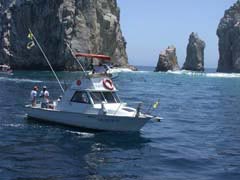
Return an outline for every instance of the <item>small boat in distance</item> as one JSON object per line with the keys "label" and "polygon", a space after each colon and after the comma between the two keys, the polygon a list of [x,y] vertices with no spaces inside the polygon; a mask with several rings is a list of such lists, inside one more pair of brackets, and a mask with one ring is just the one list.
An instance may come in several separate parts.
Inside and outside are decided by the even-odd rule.
{"label": "small boat in distance", "polygon": [[4,65],[0,65],[0,75],[13,75],[13,71],[9,65],[3,64]]}

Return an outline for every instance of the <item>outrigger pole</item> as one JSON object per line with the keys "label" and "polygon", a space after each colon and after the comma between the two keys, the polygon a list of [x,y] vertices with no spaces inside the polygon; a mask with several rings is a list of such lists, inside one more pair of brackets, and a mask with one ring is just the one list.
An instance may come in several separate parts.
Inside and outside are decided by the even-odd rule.
{"label": "outrigger pole", "polygon": [[86,72],[81,63],[76,57],[72,49],[68,43],[67,42],[67,47],[68,47],[73,57],[77,62],[80,66],[84,73],[85,76],[86,74]]}
{"label": "outrigger pole", "polygon": [[60,81],[52,67],[51,64],[48,59],[46,55],[38,42],[31,30],[32,29],[29,29],[29,33],[31,33],[31,37],[32,36],[34,41],[35,41],[43,55],[49,66],[57,81],[63,93],[64,93],[64,90],[60,82]]}

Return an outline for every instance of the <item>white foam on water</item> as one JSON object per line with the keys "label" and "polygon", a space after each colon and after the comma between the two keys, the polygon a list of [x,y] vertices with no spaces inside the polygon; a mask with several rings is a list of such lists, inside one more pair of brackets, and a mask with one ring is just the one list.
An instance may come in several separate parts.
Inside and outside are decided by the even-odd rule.
{"label": "white foam on water", "polygon": [[21,82],[25,82],[36,83],[40,83],[43,81],[38,80],[26,79],[22,78],[24,79],[16,78],[2,77],[0,77],[0,81],[9,81],[18,82],[16,83]]}
{"label": "white foam on water", "polygon": [[238,73],[213,73],[197,72],[190,71],[184,70],[181,70],[177,71],[167,71],[168,74],[186,75],[193,76],[211,77],[212,78],[240,78],[240,74]]}
{"label": "white foam on water", "polygon": [[90,133],[83,132],[73,131],[68,130],[66,131],[72,134],[75,134],[82,137],[83,138],[91,138],[95,136],[94,134]]}
{"label": "white foam on water", "polygon": [[206,76],[208,77],[223,78],[240,78],[240,74],[234,73],[207,73]]}
{"label": "white foam on water", "polygon": [[2,126],[8,127],[12,127],[17,128],[25,126],[22,124],[5,124]]}
{"label": "white foam on water", "polygon": [[177,71],[167,71],[167,73],[172,74],[186,75],[195,76],[204,76],[205,73],[200,72],[196,72],[184,70],[179,70]]}

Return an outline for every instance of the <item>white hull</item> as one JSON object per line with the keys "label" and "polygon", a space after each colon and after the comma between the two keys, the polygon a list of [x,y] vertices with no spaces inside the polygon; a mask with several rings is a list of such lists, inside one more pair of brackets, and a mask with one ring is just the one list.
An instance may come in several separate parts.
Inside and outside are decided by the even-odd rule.
{"label": "white hull", "polygon": [[39,119],[51,122],[63,124],[78,127],[90,129],[100,130],[113,131],[139,131],[145,124],[147,122],[152,118],[148,117],[141,118],[129,117],[117,116],[99,115],[95,115],[79,113],[69,112],[54,110],[37,108],[33,108],[29,106],[26,106],[26,110],[28,115],[28,117]]}

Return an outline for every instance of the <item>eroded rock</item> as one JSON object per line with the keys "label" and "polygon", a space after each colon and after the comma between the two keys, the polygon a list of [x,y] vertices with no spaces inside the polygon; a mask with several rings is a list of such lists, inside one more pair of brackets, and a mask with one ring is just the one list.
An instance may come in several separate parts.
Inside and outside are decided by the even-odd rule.
{"label": "eroded rock", "polygon": [[179,67],[176,54],[176,48],[173,46],[169,46],[168,48],[160,53],[158,63],[155,69],[156,72],[160,71],[164,71],[165,72],[169,70],[174,71],[179,70]]}
{"label": "eroded rock", "polygon": [[234,5],[227,10],[225,12],[224,16],[221,20],[217,30],[217,34],[219,38],[219,59],[217,71],[220,72],[240,72],[240,1],[237,1]]}
{"label": "eroded rock", "polygon": [[187,47],[187,53],[186,60],[184,64],[182,69],[194,71],[204,71],[204,56],[205,42],[199,38],[197,34],[195,33],[191,33]]}

